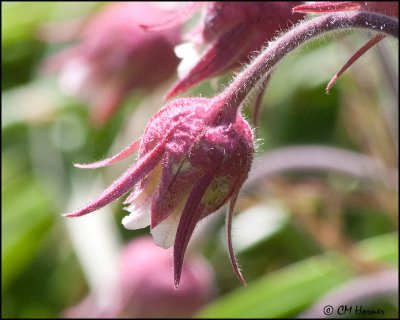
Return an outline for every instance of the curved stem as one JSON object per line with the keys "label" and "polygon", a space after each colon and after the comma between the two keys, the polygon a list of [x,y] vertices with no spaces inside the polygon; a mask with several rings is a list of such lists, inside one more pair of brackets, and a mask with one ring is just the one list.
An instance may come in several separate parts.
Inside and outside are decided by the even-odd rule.
{"label": "curved stem", "polygon": [[368,12],[358,12],[327,14],[302,23],[298,25],[269,44],[248,67],[243,70],[223,92],[213,99],[222,103],[221,108],[217,108],[215,118],[222,122],[234,121],[236,117],[236,112],[246,97],[253,88],[266,74],[270,73],[272,69],[282,58],[302,44],[316,37],[330,32],[355,28],[373,31],[398,38],[398,20],[379,14]]}
{"label": "curved stem", "polygon": [[390,188],[397,189],[398,181],[398,171],[395,169],[387,168],[376,159],[351,151],[333,147],[303,145],[304,146],[284,147],[270,151],[259,156],[255,162],[248,178],[243,187],[245,190],[263,178],[289,171],[302,171],[306,170],[319,171],[323,171],[328,170],[343,173],[358,178],[383,183],[385,187]]}

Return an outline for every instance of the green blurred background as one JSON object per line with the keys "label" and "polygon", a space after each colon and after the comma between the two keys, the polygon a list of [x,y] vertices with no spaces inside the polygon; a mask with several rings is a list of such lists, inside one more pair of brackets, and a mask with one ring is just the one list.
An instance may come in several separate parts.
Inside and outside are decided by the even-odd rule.
{"label": "green blurred background", "polygon": [[[398,41],[386,40],[359,60],[337,83],[328,95],[323,91],[328,80],[369,37],[366,33],[356,33],[324,39],[308,44],[284,59],[275,71],[263,101],[260,124],[256,131],[258,139],[258,155],[292,145],[329,146],[353,151],[379,161],[392,175],[387,179],[357,178],[329,171],[284,173],[280,172],[261,179],[243,192],[238,203],[237,218],[234,222],[234,243],[243,272],[249,283],[247,287],[241,287],[230,269],[223,236],[223,216],[210,227],[200,249],[215,269],[218,293],[214,300],[198,314],[203,317],[294,317],[305,311],[332,290],[361,277],[367,277],[379,271],[398,268],[398,190],[397,186],[398,146]],[[163,104],[162,94],[168,86],[154,93],[150,97],[134,94],[128,99],[115,117],[103,128],[90,126],[87,107],[74,98],[65,96],[58,87],[56,77],[42,75],[39,68],[42,59],[62,48],[61,44],[48,44],[38,39],[38,29],[45,23],[62,21],[87,15],[102,7],[99,3],[30,2],[2,3],[2,317],[57,317],[66,308],[79,302],[89,291],[91,281],[87,266],[75,242],[77,224],[83,224],[85,220],[68,223],[59,213],[88,201],[88,193],[95,194],[120,174],[128,162],[111,168],[89,172],[74,168],[72,163],[96,160],[114,152],[130,142],[144,127],[148,118]],[[149,231],[125,231],[120,222],[123,215],[121,200],[100,212],[92,213],[90,220],[100,219],[118,246]],[[385,309],[384,317],[398,317],[397,295],[377,296],[362,305],[366,307]],[[191,93],[209,96],[218,90],[208,82],[195,87]],[[249,116],[250,104],[243,109]],[[230,77],[224,77],[220,82],[228,81]]]}

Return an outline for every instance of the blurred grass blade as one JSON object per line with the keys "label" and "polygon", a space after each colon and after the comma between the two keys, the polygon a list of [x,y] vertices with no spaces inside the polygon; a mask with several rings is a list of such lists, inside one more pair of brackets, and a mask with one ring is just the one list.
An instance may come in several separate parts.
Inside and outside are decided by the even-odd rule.
{"label": "blurred grass blade", "polygon": [[29,264],[36,256],[54,221],[54,210],[43,189],[35,181],[30,178],[25,178],[4,186],[2,192],[2,197],[4,200],[2,204],[2,292],[27,268]]}
{"label": "blurred grass blade", "polygon": [[[240,288],[222,297],[202,310],[197,316],[202,318],[259,317],[275,318],[282,317],[293,317],[317,300],[320,296],[354,276],[354,271],[341,255],[334,253],[330,253],[304,260],[263,277],[245,287]],[[398,259],[398,234],[394,233],[381,236],[359,242],[358,248],[365,258],[369,261],[388,263],[395,265]]]}

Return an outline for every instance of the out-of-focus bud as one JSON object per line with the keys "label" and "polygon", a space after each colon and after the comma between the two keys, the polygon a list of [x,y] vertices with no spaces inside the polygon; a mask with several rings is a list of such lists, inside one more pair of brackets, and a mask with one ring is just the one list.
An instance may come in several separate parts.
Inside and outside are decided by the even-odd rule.
{"label": "out-of-focus bud", "polygon": [[111,118],[128,94],[137,89],[150,90],[175,74],[178,60],[173,51],[174,46],[180,41],[180,28],[176,27],[158,32],[147,32],[138,26],[142,23],[153,23],[163,20],[168,13],[151,3],[120,2],[109,4],[87,21],[75,38],[76,44],[45,60],[44,71],[59,74],[62,89],[68,94],[77,96],[91,107],[91,118],[95,124],[101,125]]}
{"label": "out-of-focus bud", "polygon": [[193,254],[189,256],[182,270],[181,283],[178,291],[171,284],[171,279],[172,273],[171,266],[172,254],[171,250],[166,250],[154,245],[153,240],[149,237],[135,240],[128,244],[124,250],[121,257],[120,282],[121,293],[124,300],[120,316],[154,317],[188,317],[194,314],[202,306],[209,301],[215,291],[214,284],[214,276],[211,268],[205,260],[199,256]]}
{"label": "out-of-focus bud", "polygon": [[137,318],[148,317],[188,317],[192,316],[215,295],[214,275],[210,265],[201,256],[193,254],[189,256],[182,271],[182,282],[179,290],[175,290],[171,284],[171,277],[172,271],[170,267],[172,258],[171,251],[154,246],[152,239],[148,236],[131,240],[121,252],[116,295],[110,296],[112,303],[105,309],[101,309],[97,304],[93,292],[79,304],[66,310],[63,315],[68,318],[91,317],[133,317]]}

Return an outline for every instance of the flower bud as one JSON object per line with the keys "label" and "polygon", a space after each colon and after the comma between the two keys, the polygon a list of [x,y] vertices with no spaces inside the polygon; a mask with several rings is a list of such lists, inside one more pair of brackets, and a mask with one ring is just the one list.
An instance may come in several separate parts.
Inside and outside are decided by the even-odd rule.
{"label": "flower bud", "polygon": [[202,306],[210,300],[215,292],[213,271],[207,261],[200,256],[194,254],[189,256],[182,270],[182,283],[178,291],[173,288],[170,283],[171,279],[171,251],[162,249],[154,245],[149,237],[144,237],[131,241],[124,249],[121,256],[120,267],[120,284],[121,294],[123,298],[123,305],[120,315],[124,316],[147,317],[191,317]]}
{"label": "flower bud", "polygon": [[149,90],[163,82],[174,74],[178,61],[173,51],[174,46],[180,41],[180,32],[178,27],[158,32],[145,32],[139,27],[140,23],[152,23],[162,20],[167,14],[151,3],[117,2],[108,5],[85,23],[82,29],[76,36],[76,44],[47,59],[44,65],[46,71],[59,73],[61,86],[66,93],[77,96],[92,108],[91,117],[95,124],[103,124],[111,118],[125,98],[133,89]]}
{"label": "flower bud", "polygon": [[115,284],[115,293],[110,293],[109,302],[104,308],[97,304],[95,293],[91,293],[77,305],[64,311],[64,316],[70,318],[106,318],[129,317],[139,318],[150,317],[191,317],[205,304],[210,300],[215,292],[214,275],[211,266],[199,255],[190,255],[182,270],[182,283],[178,292],[170,285],[171,271],[170,266],[172,257],[170,250],[164,250],[154,245],[150,237],[140,237],[129,242],[123,249],[120,256],[117,280]]}
{"label": "flower bud", "polygon": [[250,61],[251,54],[258,51],[281,31],[294,24],[302,18],[303,14],[292,12],[292,8],[301,2],[210,2],[206,4],[202,21],[187,38],[191,42],[209,45],[195,64],[188,62],[193,54],[189,51],[187,57],[181,49],[179,55],[183,60],[182,65],[192,65],[191,70],[181,71],[182,76],[166,94],[168,98],[176,95],[205,80],[221,74],[233,68],[237,68]]}
{"label": "flower bud", "polygon": [[[236,197],[249,172],[254,152],[253,136],[250,127],[240,114],[237,108],[224,104],[224,99],[182,98],[168,103],[150,120],[140,141],[139,156],[135,165],[130,168],[95,200],[87,206],[65,215],[71,217],[84,215],[97,209],[120,197],[136,186],[125,202],[130,213],[122,222],[127,229],[137,229],[151,225],[151,232],[156,244],[167,249],[174,244],[174,267],[175,285],[178,286],[185,251],[196,224],[203,218],[219,209],[232,198]],[[134,142],[131,146],[117,156],[89,165],[78,165],[84,168],[94,168],[107,165],[128,155],[134,151],[138,142]]]}

